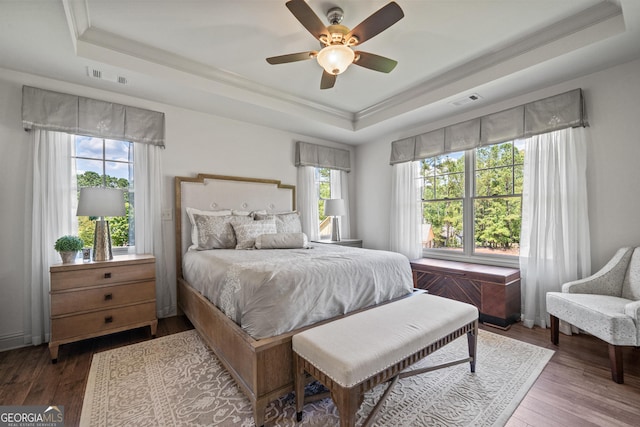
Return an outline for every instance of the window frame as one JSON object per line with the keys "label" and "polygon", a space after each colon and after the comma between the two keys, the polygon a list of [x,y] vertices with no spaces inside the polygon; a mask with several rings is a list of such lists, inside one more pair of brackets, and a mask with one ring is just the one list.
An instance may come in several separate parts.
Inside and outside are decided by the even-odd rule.
{"label": "window frame", "polygon": [[[463,220],[463,242],[461,251],[433,248],[422,248],[422,257],[491,265],[509,267],[519,267],[519,255],[495,255],[475,252],[475,211],[474,206],[475,200],[500,197],[514,197],[519,196],[522,201],[522,193],[516,194],[492,196],[476,196],[476,150],[483,147],[472,148],[464,151],[464,192],[462,200]],[[422,216],[424,200],[421,190],[420,211]],[[511,169],[513,169],[515,160],[512,155]],[[502,142],[509,142],[515,146],[516,140]],[[445,200],[460,200],[459,197]],[[515,190],[515,176],[512,189]],[[417,179],[422,180],[422,175]],[[421,183],[420,188],[423,188]]]}
{"label": "window frame", "polygon": [[[320,239],[328,239],[331,235],[331,222],[329,218],[325,216],[325,218],[321,219],[324,214],[324,209],[320,210],[320,203],[332,198],[331,192],[332,190],[332,169],[330,168],[315,167],[315,178],[316,194],[318,205],[318,216],[317,221],[318,235]],[[321,183],[327,183],[329,188],[329,198],[322,197],[321,192]],[[322,233],[322,229],[321,224],[326,221],[329,221],[328,227],[328,232]],[[321,170],[325,170],[328,171],[327,178],[326,180],[320,179],[322,177]],[[322,204],[323,209],[325,204]]]}
{"label": "window frame", "polygon": [[[122,188],[128,195],[129,208],[126,214],[129,227],[129,232],[128,243],[134,242],[127,246],[112,246],[113,255],[124,255],[135,251],[135,185],[133,177],[134,159],[134,144],[130,141],[115,140],[111,138],[80,135],[74,133],[74,143],[76,148],[72,157],[73,161],[77,163],[78,160],[82,160],[101,163],[101,185],[106,188],[107,164],[110,163],[126,164],[129,171],[128,187]],[[89,140],[102,140],[102,158],[82,156],[77,153],[78,142],[78,138],[90,138]],[[107,141],[113,141],[129,144],[128,156],[128,160],[110,159],[107,158]],[[78,193],[82,187],[76,182]],[[75,178],[77,180],[78,174],[77,169]]]}

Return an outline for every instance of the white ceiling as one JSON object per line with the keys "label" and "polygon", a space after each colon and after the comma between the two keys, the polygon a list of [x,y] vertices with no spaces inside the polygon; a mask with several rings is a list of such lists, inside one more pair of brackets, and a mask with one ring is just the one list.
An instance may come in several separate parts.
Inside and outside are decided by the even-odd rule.
{"label": "white ceiling", "polygon": [[[493,103],[640,57],[640,0],[396,0],[406,16],[387,30],[362,44],[358,49],[398,60],[398,66],[389,75],[354,66],[339,76],[333,89],[319,90],[322,70],[315,60],[269,66],[265,57],[318,49],[319,44],[285,7],[285,0],[0,0],[0,67],[148,99],[334,141],[357,144],[386,135],[391,139],[406,135],[407,129],[488,103]],[[326,24],[326,11],[333,6],[340,6],[346,14],[342,23],[351,29],[389,1],[385,0],[309,0],[309,5]],[[126,77],[127,85],[88,77],[87,67],[101,70],[106,77]],[[479,93],[481,100],[455,107],[450,103]]]}

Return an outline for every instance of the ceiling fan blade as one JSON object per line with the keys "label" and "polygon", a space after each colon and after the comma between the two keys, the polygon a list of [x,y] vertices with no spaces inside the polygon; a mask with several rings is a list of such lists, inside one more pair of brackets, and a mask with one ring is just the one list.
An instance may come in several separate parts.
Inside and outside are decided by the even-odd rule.
{"label": "ceiling fan blade", "polygon": [[355,51],[356,58],[353,62],[353,64],[357,65],[376,71],[387,73],[391,72],[395,67],[397,65],[397,61],[381,56],[366,52],[359,51]]}
{"label": "ceiling fan blade", "polygon": [[291,0],[286,3],[287,7],[298,20],[316,39],[320,39],[323,36],[328,39],[330,37],[329,32],[326,27],[317,15],[313,11],[305,0]]}
{"label": "ceiling fan blade", "polygon": [[390,2],[367,18],[347,34],[346,39],[348,40],[352,37],[357,38],[357,44],[360,44],[370,39],[391,26],[404,17],[404,13],[398,4],[394,2]]}
{"label": "ceiling fan blade", "polygon": [[267,62],[272,65],[299,61],[306,60],[313,58],[317,55],[317,51],[308,51],[306,52],[302,52],[272,57],[266,58]]}
{"label": "ceiling fan blade", "polygon": [[327,89],[332,88],[335,84],[337,77],[337,75],[331,74],[323,70],[321,81],[320,89]]}

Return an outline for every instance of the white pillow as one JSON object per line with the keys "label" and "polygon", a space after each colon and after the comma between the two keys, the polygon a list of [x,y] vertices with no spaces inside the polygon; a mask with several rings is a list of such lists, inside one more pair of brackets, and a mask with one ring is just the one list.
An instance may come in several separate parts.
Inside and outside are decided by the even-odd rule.
{"label": "white pillow", "polygon": [[255,245],[256,249],[286,249],[309,248],[308,239],[305,233],[278,233],[276,234],[263,234],[255,238]]}
{"label": "white pillow", "polygon": [[268,219],[266,220],[259,220],[243,223],[232,223],[233,228],[237,242],[236,249],[250,249],[254,248],[256,237],[265,234],[276,234],[277,231],[274,219]]}
{"label": "white pillow", "polygon": [[218,216],[231,215],[231,210],[227,209],[222,210],[210,211],[201,210],[189,207],[186,207],[185,209],[191,225],[191,237],[192,245],[198,246],[198,232],[194,216],[196,214],[201,215]]}

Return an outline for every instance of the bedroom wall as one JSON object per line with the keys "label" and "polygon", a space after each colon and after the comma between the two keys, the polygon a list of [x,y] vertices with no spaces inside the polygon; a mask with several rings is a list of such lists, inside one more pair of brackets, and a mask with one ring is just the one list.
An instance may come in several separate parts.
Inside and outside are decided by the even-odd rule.
{"label": "bedroom wall", "polygon": [[[640,223],[637,216],[640,211],[640,169],[639,165],[640,155],[640,59],[592,74],[472,111],[427,124],[418,131],[409,129],[397,139],[428,131],[576,88],[583,88],[590,125],[589,130],[591,137],[588,152],[587,178],[592,261],[592,268],[594,272],[605,264],[620,246],[640,246]],[[358,213],[354,221],[357,225],[356,235],[364,238],[368,247],[378,249],[389,249],[389,208],[387,202],[391,194],[391,168],[388,164],[391,140],[381,140],[356,147],[356,180]]]}
{"label": "bedroom wall", "polygon": [[[24,234],[27,198],[30,194],[25,191],[25,167],[28,155],[29,135],[21,127],[21,90],[23,84],[165,112],[167,147],[163,153],[163,161],[165,192],[163,196],[163,210],[173,210],[173,175],[189,176],[199,172],[273,179],[278,179],[287,184],[296,184],[296,169],[294,165],[295,141],[300,140],[348,149],[354,151],[353,147],[231,120],[194,111],[40,77],[6,70],[0,68],[0,194],[0,218],[4,232],[0,241],[0,351],[23,344],[25,269],[25,239]],[[174,221],[164,221],[163,226],[166,243],[166,255],[171,283],[175,283]],[[350,178],[350,193],[355,194],[354,180]],[[355,204],[351,204],[352,213],[356,211]],[[175,306],[175,294],[171,298]]]}

